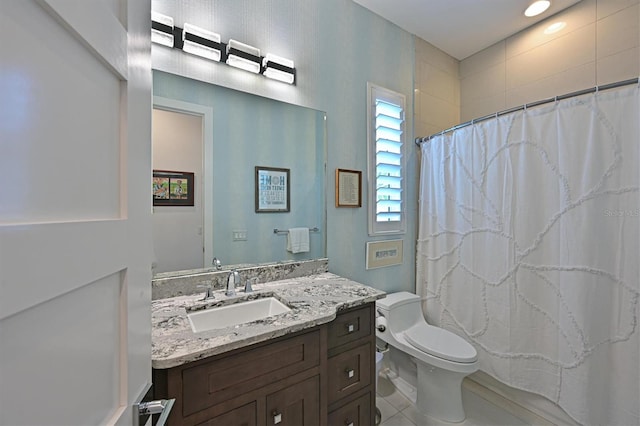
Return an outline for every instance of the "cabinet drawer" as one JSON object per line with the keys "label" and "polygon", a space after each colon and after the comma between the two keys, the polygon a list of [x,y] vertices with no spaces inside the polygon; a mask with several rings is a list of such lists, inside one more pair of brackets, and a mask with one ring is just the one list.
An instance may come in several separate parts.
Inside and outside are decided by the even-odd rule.
{"label": "cabinet drawer", "polygon": [[250,391],[280,380],[320,364],[320,335],[319,330],[309,333],[276,342],[271,344],[221,358],[182,370],[182,382],[183,400],[182,415],[186,416]]}
{"label": "cabinet drawer", "polygon": [[349,350],[328,359],[328,397],[329,403],[334,402],[371,384],[371,358],[373,351],[372,344],[368,343]]}
{"label": "cabinet drawer", "polygon": [[255,401],[245,405],[231,410],[223,414],[217,416],[205,422],[198,425],[199,426],[227,426],[231,425],[244,426],[257,426],[257,404]]}
{"label": "cabinet drawer", "polygon": [[371,305],[366,306],[366,307],[343,313],[337,316],[335,320],[329,324],[328,335],[328,346],[330,349],[361,338],[370,335],[372,331],[371,316]]}
{"label": "cabinet drawer", "polygon": [[319,424],[320,416],[319,398],[320,394],[320,381],[319,376],[313,376],[299,383],[267,396],[266,401],[266,426],[276,425],[283,426],[315,426]]}
{"label": "cabinet drawer", "polygon": [[328,426],[368,426],[372,425],[371,416],[372,409],[371,404],[371,393],[366,393],[366,394],[329,413],[328,418]]}

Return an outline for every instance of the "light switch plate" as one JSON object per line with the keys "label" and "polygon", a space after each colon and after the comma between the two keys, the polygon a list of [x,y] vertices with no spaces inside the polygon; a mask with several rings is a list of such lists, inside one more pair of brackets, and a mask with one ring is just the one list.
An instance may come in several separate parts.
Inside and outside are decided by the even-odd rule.
{"label": "light switch plate", "polygon": [[247,230],[233,230],[232,233],[232,240],[235,241],[246,241],[247,239]]}

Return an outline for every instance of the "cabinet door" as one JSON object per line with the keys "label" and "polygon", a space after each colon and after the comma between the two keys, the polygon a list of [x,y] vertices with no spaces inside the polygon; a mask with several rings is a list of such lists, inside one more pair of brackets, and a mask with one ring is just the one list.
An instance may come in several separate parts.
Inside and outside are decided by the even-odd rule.
{"label": "cabinet door", "polygon": [[368,426],[372,424],[371,419],[371,393],[366,393],[366,394],[329,413],[328,420],[329,426]]}
{"label": "cabinet door", "polygon": [[267,396],[266,407],[266,424],[269,426],[273,425],[284,426],[305,426],[318,425],[320,416],[319,403],[319,376],[315,376],[301,382]]}
{"label": "cabinet door", "polygon": [[234,409],[211,419],[197,426],[227,426],[231,425],[238,426],[257,426],[257,412],[256,401]]}

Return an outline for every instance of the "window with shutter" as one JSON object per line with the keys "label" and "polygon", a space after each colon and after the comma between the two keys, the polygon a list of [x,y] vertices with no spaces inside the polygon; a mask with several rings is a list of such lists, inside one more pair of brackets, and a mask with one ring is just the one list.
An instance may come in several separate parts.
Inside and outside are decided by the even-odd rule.
{"label": "window with shutter", "polygon": [[405,137],[404,126],[405,96],[384,88],[368,83],[368,156],[369,234],[374,235],[398,233],[405,232],[404,173],[404,143]]}

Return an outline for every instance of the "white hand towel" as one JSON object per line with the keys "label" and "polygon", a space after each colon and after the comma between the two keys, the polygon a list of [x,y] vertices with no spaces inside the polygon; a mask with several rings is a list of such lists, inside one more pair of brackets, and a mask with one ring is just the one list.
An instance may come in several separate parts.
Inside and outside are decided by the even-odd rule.
{"label": "white hand towel", "polygon": [[290,228],[288,231],[287,246],[287,250],[293,253],[309,252],[309,228]]}

